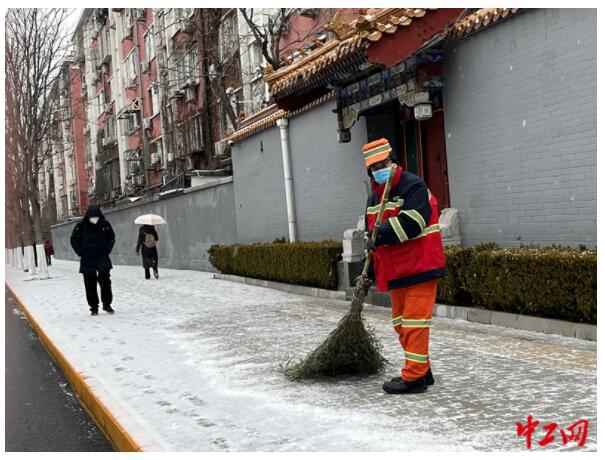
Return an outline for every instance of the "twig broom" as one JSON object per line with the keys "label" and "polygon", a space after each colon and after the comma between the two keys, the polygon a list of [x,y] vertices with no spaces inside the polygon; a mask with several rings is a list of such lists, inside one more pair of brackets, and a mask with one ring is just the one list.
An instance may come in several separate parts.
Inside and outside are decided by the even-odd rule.
{"label": "twig broom", "polygon": [[[287,377],[293,380],[312,378],[320,376],[332,376],[348,374],[361,374],[365,375],[378,373],[383,371],[387,362],[381,353],[381,346],[371,329],[367,329],[362,313],[365,291],[364,284],[368,278],[368,272],[372,253],[368,253],[362,273],[357,279],[349,312],[341,319],[336,327],[322,344],[302,361],[287,368],[285,372]],[[393,165],[383,193],[376,223],[370,239],[375,242],[380,224],[385,210],[393,179],[397,165]]]}

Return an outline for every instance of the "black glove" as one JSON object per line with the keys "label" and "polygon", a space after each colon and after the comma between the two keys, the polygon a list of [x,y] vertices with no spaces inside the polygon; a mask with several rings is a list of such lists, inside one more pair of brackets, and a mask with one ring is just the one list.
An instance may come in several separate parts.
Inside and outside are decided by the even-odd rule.
{"label": "black glove", "polygon": [[367,297],[370,288],[373,283],[371,279],[366,278],[363,283],[362,285],[364,289],[364,293]]}
{"label": "black glove", "polygon": [[374,242],[371,238],[370,238],[366,240],[365,248],[367,253],[373,252],[376,250],[376,246]]}

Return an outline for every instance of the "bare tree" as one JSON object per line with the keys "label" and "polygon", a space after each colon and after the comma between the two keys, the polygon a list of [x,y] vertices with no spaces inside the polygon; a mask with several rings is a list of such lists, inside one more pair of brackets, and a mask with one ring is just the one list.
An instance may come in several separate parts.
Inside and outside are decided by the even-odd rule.
{"label": "bare tree", "polygon": [[291,17],[295,14],[296,10],[292,8],[280,8],[275,16],[270,16],[265,24],[259,24],[254,21],[254,9],[249,9],[241,8],[240,11],[251,32],[261,49],[263,56],[269,65],[271,65],[275,71],[282,66],[281,52],[280,43]]}
{"label": "bare tree", "polygon": [[55,117],[52,90],[58,78],[62,60],[68,51],[70,45],[66,29],[66,21],[70,13],[68,9],[8,9],[6,15],[6,90],[10,95],[12,104],[14,136],[16,144],[14,165],[18,169],[23,186],[21,204],[24,217],[24,238],[27,244],[42,241],[43,236],[42,221],[40,208],[38,179],[41,168],[50,151],[44,148],[51,135]]}

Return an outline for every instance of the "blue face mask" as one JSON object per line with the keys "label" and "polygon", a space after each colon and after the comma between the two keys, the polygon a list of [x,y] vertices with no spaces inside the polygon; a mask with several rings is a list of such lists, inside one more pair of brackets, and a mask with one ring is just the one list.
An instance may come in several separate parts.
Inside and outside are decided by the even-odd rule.
{"label": "blue face mask", "polygon": [[372,171],[373,176],[375,180],[378,184],[382,184],[386,183],[389,177],[391,168],[390,167],[386,167],[377,171]]}

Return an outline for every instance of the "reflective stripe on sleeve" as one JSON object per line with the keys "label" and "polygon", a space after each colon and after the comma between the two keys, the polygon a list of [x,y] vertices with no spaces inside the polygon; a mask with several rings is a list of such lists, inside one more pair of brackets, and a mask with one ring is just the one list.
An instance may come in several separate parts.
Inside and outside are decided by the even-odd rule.
{"label": "reflective stripe on sleeve", "polygon": [[418,223],[421,232],[425,229],[426,225],[426,223],[424,219],[420,213],[418,211],[414,210],[403,210],[399,213],[406,215]]}
{"label": "reflective stripe on sleeve", "polygon": [[405,232],[398,218],[399,217],[392,217],[388,219],[388,220],[390,224],[397,236],[400,242],[404,242],[408,240],[407,234]]}

